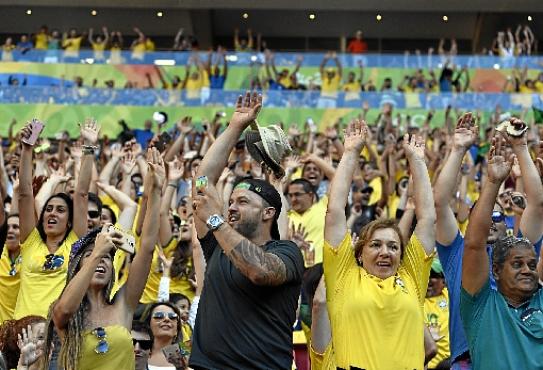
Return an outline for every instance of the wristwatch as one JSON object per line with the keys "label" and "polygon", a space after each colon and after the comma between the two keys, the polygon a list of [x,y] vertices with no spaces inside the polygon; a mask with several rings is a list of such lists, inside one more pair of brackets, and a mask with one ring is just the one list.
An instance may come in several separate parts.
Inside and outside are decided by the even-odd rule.
{"label": "wristwatch", "polygon": [[212,231],[214,231],[220,228],[220,226],[224,224],[226,222],[225,221],[221,216],[217,214],[212,214],[208,219],[206,223],[208,228]]}

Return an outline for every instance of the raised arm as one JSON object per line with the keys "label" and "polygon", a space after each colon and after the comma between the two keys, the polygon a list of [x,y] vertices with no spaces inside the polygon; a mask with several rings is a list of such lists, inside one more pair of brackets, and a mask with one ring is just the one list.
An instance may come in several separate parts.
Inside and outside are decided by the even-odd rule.
{"label": "raised arm", "polygon": [[467,113],[459,117],[453,139],[453,146],[435,183],[434,190],[434,198],[437,217],[436,232],[436,239],[439,244],[444,245],[450,245],[454,240],[458,232],[458,227],[455,216],[450,204],[456,191],[457,180],[461,167],[464,156],[476,139],[478,134],[478,127],[473,125],[473,118],[471,113]]}
{"label": "raised arm", "polygon": [[176,123],[179,134],[172,145],[168,149],[164,158],[165,161],[168,162],[174,159],[176,155],[180,155],[183,151],[183,148],[185,141],[186,136],[193,130],[192,121],[192,116],[186,116]]}
{"label": "raised arm", "polygon": [[417,219],[417,223],[414,232],[423,245],[427,255],[429,255],[434,251],[435,245],[435,228],[436,214],[431,184],[425,160],[425,149],[424,138],[412,136],[410,140],[407,134],[404,137],[403,148],[409,164],[409,167],[413,181],[413,187],[415,206],[415,214]]}
{"label": "raised arm", "polygon": [[128,231],[132,229],[134,221],[137,211],[137,206],[136,202],[132,200],[129,196],[114,186],[105,183],[97,182],[97,185],[101,192],[107,194],[115,203],[119,207],[120,211],[119,217],[117,222],[122,228],[124,230]]}
{"label": "raised arm", "polygon": [[462,274],[462,287],[471,295],[476,295],[489,279],[489,258],[486,248],[488,235],[492,222],[491,216],[501,184],[509,175],[512,166],[513,158],[506,160],[505,141],[501,138],[493,138],[492,145],[488,154],[487,178],[483,185],[479,198],[469,217],[469,223],[465,234]]}
{"label": "raised arm", "polygon": [[[209,184],[214,185],[216,184],[223,170],[227,166],[228,155],[232,150],[237,142],[241,134],[256,118],[262,106],[262,96],[253,91],[253,93],[247,92],[245,97],[239,96],[236,103],[236,108],[226,129],[211,146],[204,157],[198,169],[197,176],[207,176]],[[196,228],[198,232],[198,236],[203,237],[207,232],[207,227],[204,222],[201,222],[195,218]]]}
{"label": "raised arm", "polygon": [[321,73],[321,78],[325,76],[325,66],[328,61],[328,60],[330,57],[330,53],[327,53],[323,58],[319,67],[320,75]]}
{"label": "raised arm", "polygon": [[[281,258],[273,253],[268,253],[263,250],[261,246],[257,245],[240,234],[226,222],[213,232],[213,233],[220,247],[238,270],[254,284],[264,286],[276,286],[287,282],[290,277],[287,271],[285,264]],[[222,210],[222,201],[214,185],[209,184],[206,188],[200,189],[197,193],[193,182],[193,204],[195,217],[201,224],[205,224],[206,220],[213,214],[220,214]],[[275,217],[271,210],[275,211],[275,209],[271,208],[266,211],[269,217]],[[201,235],[201,231],[198,231],[198,235]]]}
{"label": "raised arm", "polygon": [[336,53],[334,52],[332,55],[332,57],[334,61],[336,64],[338,71],[338,75],[341,80],[342,76],[342,66],[341,62],[338,57]]}
{"label": "raised arm", "polygon": [[73,197],[74,206],[73,229],[78,237],[84,236],[87,232],[87,228],[88,196],[90,184],[92,177],[92,171],[94,159],[94,148],[98,141],[98,135],[100,128],[94,119],[86,119],[85,123],[81,127],[81,137],[83,140],[83,157],[77,183]]}
{"label": "raised arm", "polygon": [[[34,200],[32,184],[33,178],[33,165],[32,161],[33,151],[33,145],[26,144],[23,140],[21,140],[21,154],[19,172],[19,189],[20,227],[20,243],[23,243],[30,234],[36,225],[37,220],[34,208]],[[29,124],[22,129],[21,134],[22,139],[27,138],[31,136],[32,132],[31,125]]]}
{"label": "raised arm", "polygon": [[155,225],[159,218],[161,191],[163,184],[166,178],[164,164],[160,154],[155,147],[148,150],[147,159],[149,163],[149,169],[146,182],[150,187],[148,194],[147,204],[140,242],[140,247],[130,267],[128,278],[125,287],[124,293],[127,304],[132,314],[137,306],[146,284],[152,261],[155,245],[158,239],[159,228]]}
{"label": "raised arm", "polygon": [[341,242],[347,232],[345,209],[354,173],[359,164],[360,153],[365,143],[367,136],[368,128],[365,121],[353,120],[349,124],[344,132],[344,146],[345,150],[342,157],[330,186],[328,206],[326,214],[324,236],[325,240],[329,242],[333,247],[337,247]]}
{"label": "raised arm", "polygon": [[88,40],[89,44],[93,45],[94,44],[93,33],[93,28],[90,28],[88,34]]}
{"label": "raised arm", "polygon": [[166,246],[172,239],[173,235],[169,218],[170,207],[172,199],[177,192],[178,184],[184,173],[184,164],[176,158],[174,160],[168,163],[168,180],[164,195],[161,200],[159,240],[161,246]]}
{"label": "raised arm", "polygon": [[[516,180],[522,182],[526,196],[527,203],[520,222],[520,230],[526,238],[527,238],[534,244],[540,240],[543,234],[543,198],[543,186],[536,167],[530,155],[527,143],[527,131],[521,138],[515,138],[507,135],[507,138],[512,147],[513,151],[517,158],[519,163],[522,177]],[[526,124],[517,118],[512,118],[510,123],[519,125]]]}
{"label": "raised arm", "polygon": [[93,276],[98,265],[105,256],[109,256],[110,251],[117,245],[122,244],[122,235],[115,231],[108,232],[105,226],[97,236],[92,250],[83,252],[84,257],[88,252],[88,259],[68,284],[53,308],[52,319],[57,330],[64,331],[67,327],[71,318],[77,311],[86,294]]}

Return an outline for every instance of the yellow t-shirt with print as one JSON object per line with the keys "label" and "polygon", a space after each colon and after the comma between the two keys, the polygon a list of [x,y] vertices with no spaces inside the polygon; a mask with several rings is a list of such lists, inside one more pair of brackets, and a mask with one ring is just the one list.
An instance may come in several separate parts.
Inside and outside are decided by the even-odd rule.
{"label": "yellow t-shirt with print", "polygon": [[[156,246],[153,253],[153,257],[150,271],[146,285],[140,301],[141,303],[146,304],[157,302],[158,298],[158,291],[160,280],[162,276],[161,265],[157,250],[156,249],[160,246]],[[195,293],[187,276],[184,275],[180,277],[170,277],[170,294],[179,293],[188,297],[191,302]],[[162,249],[167,259],[172,257],[177,247],[178,240],[174,238]],[[192,261],[189,261],[188,266],[192,266]]]}
{"label": "yellow t-shirt with print", "polygon": [[312,345],[309,346],[310,354],[311,370],[337,370],[335,363],[333,350],[331,342],[326,348],[324,353],[320,354],[315,351]]}
{"label": "yellow t-shirt with print", "polygon": [[54,254],[64,259],[63,263],[58,268],[50,270],[43,267],[46,261],[46,256],[50,254],[46,244],[41,238],[36,227],[33,230],[21,246],[21,256],[22,260],[20,274],[20,290],[17,301],[13,318],[18,319],[30,315],[35,315],[47,317],[50,304],[59,297],[66,283],[68,262],[72,245],[79,239],[73,230],[67,237]]}
{"label": "yellow t-shirt with print", "polygon": [[35,49],[44,50],[45,50],[48,48],[48,44],[49,36],[45,33],[39,33],[35,35]]}
{"label": "yellow t-shirt with print", "polygon": [[326,75],[322,76],[321,96],[324,97],[330,97],[335,98],[337,97],[341,81],[341,77],[336,73],[333,78],[329,79]]}
{"label": "yellow t-shirt with print", "polygon": [[433,254],[428,257],[419,239],[413,234],[405,248],[405,253],[396,274],[386,279],[381,279],[369,274],[365,269],[357,264],[351,244],[351,237],[348,232],[336,250],[326,240],[324,247],[324,273],[327,290],[327,302],[332,331],[332,339],[335,356],[336,366],[347,369],[351,367],[373,370],[424,369],[424,327],[423,308]]}
{"label": "yellow t-shirt with print", "polygon": [[437,355],[428,363],[428,368],[433,369],[443,360],[450,357],[449,336],[449,303],[448,292],[445,287],[439,296],[426,298],[424,305],[425,323],[429,330],[437,346]]}
{"label": "yellow t-shirt with print", "polygon": [[7,320],[13,319],[14,312],[20,285],[20,279],[21,257],[19,256],[12,261],[11,261],[7,247],[4,244],[4,249],[0,258],[0,324]]}
{"label": "yellow t-shirt with print", "polygon": [[328,197],[325,195],[319,199],[319,201],[315,203],[305,212],[301,214],[291,209],[288,213],[289,224],[294,224],[296,227],[301,224],[304,226],[308,235],[307,240],[313,242],[311,246],[314,254],[313,261],[304,254],[305,266],[309,267],[322,262],[323,258],[324,233],[325,219],[328,202]]}

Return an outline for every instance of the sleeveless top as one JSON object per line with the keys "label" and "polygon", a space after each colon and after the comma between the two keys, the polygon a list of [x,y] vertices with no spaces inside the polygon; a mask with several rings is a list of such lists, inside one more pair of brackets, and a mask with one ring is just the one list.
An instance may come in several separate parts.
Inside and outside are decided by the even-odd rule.
{"label": "sleeveless top", "polygon": [[[83,345],[78,365],[78,370],[90,370],[135,369],[135,360],[131,334],[126,328],[118,325],[104,327],[105,335],[105,341],[107,341],[108,351],[105,353],[96,353],[96,350],[100,343],[100,339],[94,334],[93,330],[85,330],[83,337]],[[102,349],[105,344],[101,344]]]}

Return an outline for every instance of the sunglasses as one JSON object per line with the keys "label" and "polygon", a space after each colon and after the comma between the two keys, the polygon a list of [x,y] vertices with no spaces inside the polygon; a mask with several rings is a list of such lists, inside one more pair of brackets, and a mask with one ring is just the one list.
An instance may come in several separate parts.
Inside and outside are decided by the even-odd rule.
{"label": "sunglasses", "polygon": [[492,214],[492,222],[495,223],[500,223],[504,221],[505,219],[504,215],[502,212],[498,211],[493,211]]}
{"label": "sunglasses", "polygon": [[178,319],[178,315],[174,312],[167,312],[157,311],[152,314],[152,318],[158,320],[163,320],[167,317],[171,320],[176,320]]}
{"label": "sunglasses", "polygon": [[369,194],[373,193],[373,188],[369,187],[365,188],[360,191],[362,194]]}
{"label": "sunglasses", "polygon": [[64,256],[61,255],[49,254],[45,256],[46,259],[42,268],[43,271],[51,271],[56,270],[61,267],[64,263]]}
{"label": "sunglasses", "polygon": [[102,215],[101,214],[98,210],[89,210],[88,212],[88,216],[93,219],[98,218]]}
{"label": "sunglasses", "polygon": [[148,339],[143,340],[141,339],[134,339],[133,337],[132,342],[133,340],[133,345],[135,348],[136,344],[138,344],[142,350],[150,350],[152,347],[152,340]]}
{"label": "sunglasses", "polygon": [[107,335],[105,329],[102,327],[98,327],[92,331],[92,334],[94,334],[98,340],[98,342],[95,348],[95,352],[98,354],[104,354],[108,352],[109,350],[109,345],[107,341]]}

